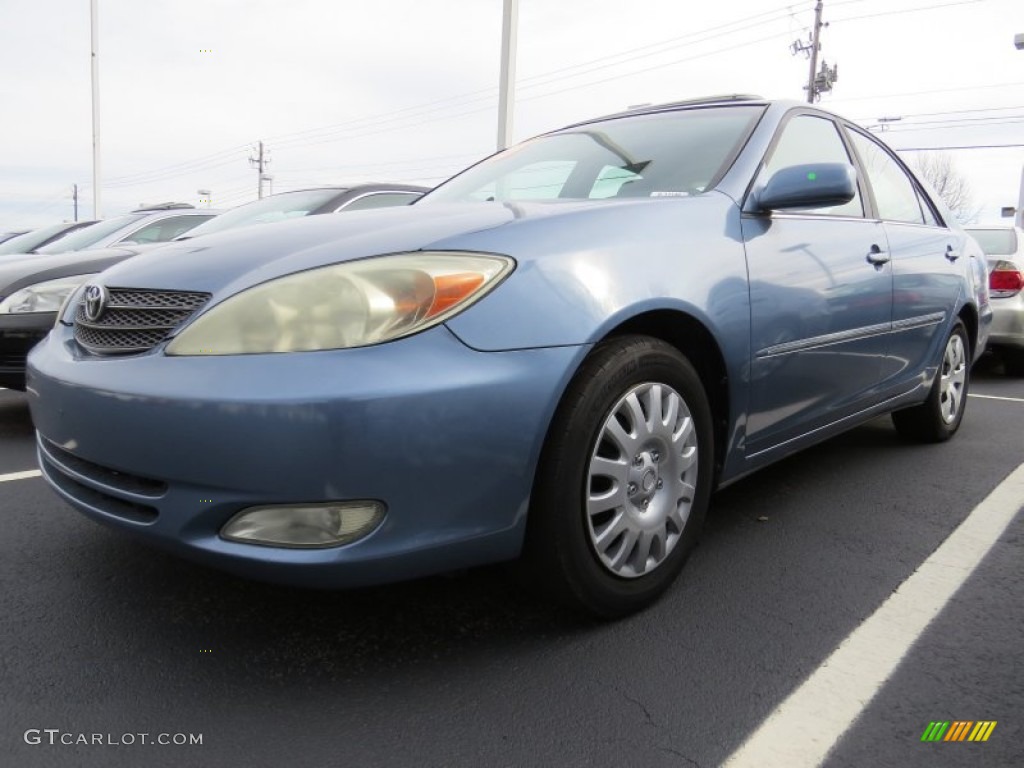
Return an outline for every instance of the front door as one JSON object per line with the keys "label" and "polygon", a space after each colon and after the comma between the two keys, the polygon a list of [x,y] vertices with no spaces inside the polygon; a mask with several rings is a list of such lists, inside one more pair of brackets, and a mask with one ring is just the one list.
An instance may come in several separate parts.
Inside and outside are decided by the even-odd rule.
{"label": "front door", "polygon": [[[860,192],[850,203],[826,209],[744,216],[742,225],[747,254],[751,305],[751,396],[747,429],[747,458],[864,409],[879,400],[878,391],[892,318],[893,283],[885,231],[881,221],[867,219]],[[797,114],[786,122],[757,182],[764,183],[778,169],[792,165],[832,162],[852,163],[835,123],[821,115]]]}

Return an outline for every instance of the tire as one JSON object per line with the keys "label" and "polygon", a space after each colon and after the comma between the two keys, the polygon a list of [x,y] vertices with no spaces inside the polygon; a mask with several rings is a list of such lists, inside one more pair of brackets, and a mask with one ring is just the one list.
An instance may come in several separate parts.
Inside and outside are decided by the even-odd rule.
{"label": "tire", "polygon": [[677,349],[659,340],[642,336],[623,336],[599,344],[581,366],[558,407],[541,454],[530,505],[523,562],[534,586],[593,616],[608,619],[625,616],[652,604],[677,577],[698,537],[704,519],[713,480],[714,451],[711,413],[704,387],[695,369]]}
{"label": "tire", "polygon": [[1004,369],[1007,376],[1018,378],[1024,377],[1024,349],[1018,348],[1004,348],[1001,353]]}
{"label": "tire", "polygon": [[898,433],[905,438],[919,442],[943,442],[950,439],[957,431],[962,421],[967,401],[970,377],[970,344],[964,324],[958,320],[948,336],[938,370],[927,400],[923,404],[892,413],[892,419]]}

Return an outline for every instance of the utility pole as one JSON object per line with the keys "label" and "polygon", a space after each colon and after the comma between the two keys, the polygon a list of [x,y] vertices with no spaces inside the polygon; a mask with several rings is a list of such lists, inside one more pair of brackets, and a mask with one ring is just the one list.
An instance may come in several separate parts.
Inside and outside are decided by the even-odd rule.
{"label": "utility pole", "polygon": [[812,41],[810,55],[810,61],[808,83],[806,87],[808,103],[813,103],[816,99],[815,78],[817,65],[818,53],[820,50],[820,31],[822,27],[822,22],[823,0],[818,0],[815,9],[815,19],[812,34]]}
{"label": "utility pole", "polygon": [[265,152],[262,140],[260,140],[254,150],[255,156],[250,156],[249,161],[251,166],[256,168],[258,172],[258,198],[262,200],[263,194],[263,183],[266,178],[265,173],[265,167],[270,163],[269,150]]}
{"label": "utility pole", "polygon": [[77,183],[75,183],[72,190],[74,217],[74,221],[77,222],[78,220],[78,187]]}
{"label": "utility pole", "polygon": [[832,85],[837,81],[837,66],[829,67],[823,59],[818,71],[818,55],[821,49],[820,34],[822,29],[829,25],[822,22],[823,0],[818,0],[815,7],[815,20],[810,40],[806,42],[799,40],[791,44],[790,49],[793,56],[802,53],[809,57],[809,67],[807,83],[804,88],[807,92],[807,103],[813,103],[820,99],[821,94],[832,90]]}
{"label": "utility pole", "polygon": [[503,11],[502,43],[499,86],[499,108],[497,138],[497,147],[499,151],[506,148],[512,132],[514,99],[514,87],[516,63],[518,4],[518,0],[503,0]]}
{"label": "utility pole", "polygon": [[101,219],[100,150],[100,132],[99,81],[98,58],[99,51],[98,36],[98,0],[91,0],[90,4],[91,22],[91,70],[92,92],[92,128],[93,150],[93,219]]}

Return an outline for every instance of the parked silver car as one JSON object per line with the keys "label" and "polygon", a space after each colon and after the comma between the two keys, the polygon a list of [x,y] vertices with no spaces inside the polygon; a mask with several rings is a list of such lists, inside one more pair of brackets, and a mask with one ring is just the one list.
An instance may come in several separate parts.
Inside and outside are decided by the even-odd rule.
{"label": "parked silver car", "polygon": [[1001,356],[1007,374],[1018,377],[1024,376],[1024,230],[1011,226],[969,227],[968,232],[977,240],[987,257],[989,270],[989,286],[993,317],[988,347]]}
{"label": "parked silver car", "polygon": [[51,254],[136,244],[167,242],[185,233],[219,214],[220,210],[198,209],[186,204],[172,203],[138,209],[126,214],[101,221],[66,235],[34,251],[40,254]]}

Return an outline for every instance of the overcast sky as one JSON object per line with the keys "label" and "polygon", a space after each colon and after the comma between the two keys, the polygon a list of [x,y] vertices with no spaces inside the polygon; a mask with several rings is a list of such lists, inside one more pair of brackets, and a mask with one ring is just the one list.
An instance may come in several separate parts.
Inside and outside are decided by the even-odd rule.
{"label": "overcast sky", "polygon": [[[175,200],[201,205],[198,189],[211,189],[214,207],[230,207],[256,198],[256,174],[247,161],[254,143],[262,139],[270,153],[274,192],[316,184],[385,180],[434,184],[495,149],[502,0],[99,0],[99,39],[103,215],[111,216],[145,203]],[[808,64],[789,44],[807,37],[813,18],[813,0],[784,4],[771,0],[520,0],[514,140],[632,105],[733,92],[803,100]],[[1010,149],[950,149],[956,167],[970,182],[982,221],[999,221],[999,208],[1017,204],[1024,157],[1024,54],[1014,48],[1014,33],[1024,32],[1024,3],[1019,0],[824,0],[823,59],[839,67],[838,83],[820,104],[865,125],[900,116],[882,136],[895,148],[1018,144]],[[72,218],[71,184],[80,185],[80,218],[92,216],[92,179],[89,0],[0,0],[0,231]]]}

